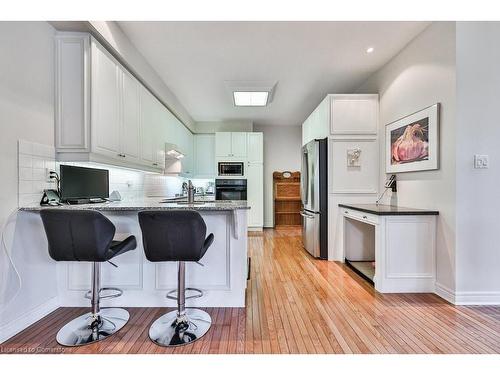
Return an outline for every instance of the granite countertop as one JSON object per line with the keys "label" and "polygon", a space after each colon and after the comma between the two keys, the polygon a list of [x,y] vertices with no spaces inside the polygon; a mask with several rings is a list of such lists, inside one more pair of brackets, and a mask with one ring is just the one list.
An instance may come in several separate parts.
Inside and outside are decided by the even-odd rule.
{"label": "granite countertop", "polygon": [[235,201],[213,201],[199,200],[195,199],[195,202],[204,202],[201,204],[179,204],[178,202],[169,200],[166,201],[158,196],[154,198],[147,198],[135,200],[131,200],[116,202],[94,203],[90,204],[51,206],[43,206],[37,205],[20,207],[19,210],[24,211],[38,211],[49,208],[62,209],[87,210],[106,211],[130,211],[153,210],[181,210],[212,211],[230,211],[242,209],[249,209],[247,202],[243,200]]}
{"label": "granite countertop", "polygon": [[439,215],[439,211],[422,209],[416,209],[397,206],[386,205],[364,204],[339,204],[339,207],[343,207],[381,216],[391,216],[418,215]]}

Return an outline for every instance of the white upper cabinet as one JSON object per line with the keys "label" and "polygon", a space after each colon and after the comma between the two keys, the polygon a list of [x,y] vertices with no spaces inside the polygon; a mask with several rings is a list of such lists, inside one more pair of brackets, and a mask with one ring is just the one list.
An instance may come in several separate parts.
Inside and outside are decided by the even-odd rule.
{"label": "white upper cabinet", "polygon": [[92,42],[91,54],[92,58],[92,86],[91,98],[92,116],[91,121],[92,147],[92,151],[112,157],[119,157],[121,153],[120,144],[120,79],[121,72],[118,65],[110,58],[105,50],[98,44]]}
{"label": "white upper cabinet", "polygon": [[232,132],[231,134],[231,138],[232,156],[235,157],[239,158],[243,158],[247,156],[247,133],[241,132]]}
{"label": "white upper cabinet", "polygon": [[248,148],[247,146],[248,154],[247,159],[249,163],[263,163],[263,133],[259,132],[254,132],[252,133],[247,133],[247,140]]}
{"label": "white upper cabinet", "polygon": [[55,120],[55,145],[58,150],[77,153],[88,152],[90,145],[90,98],[89,85],[90,65],[89,61],[90,55],[90,38],[88,34],[76,33],[64,33],[56,36],[56,70],[55,79],[56,83]]}
{"label": "white upper cabinet", "polygon": [[63,161],[90,161],[157,172],[161,172],[165,165],[165,142],[177,143],[181,141],[186,157],[184,172],[188,177],[193,171],[193,135],[177,118],[101,45],[87,33],[58,33],[56,37],[56,143],[57,159]]}
{"label": "white upper cabinet", "polygon": [[245,159],[247,156],[247,132],[217,132],[215,137],[216,157],[219,158],[237,159]]}
{"label": "white upper cabinet", "polygon": [[215,134],[194,134],[194,152],[195,156],[194,169],[195,176],[199,178],[214,178],[216,174],[215,161]]}
{"label": "white upper cabinet", "polygon": [[177,129],[179,134],[178,141],[178,145],[185,156],[181,161],[181,166],[182,174],[186,177],[192,177],[194,173],[193,168],[193,134],[184,126],[178,121]]}
{"label": "white upper cabinet", "polygon": [[378,128],[378,95],[370,94],[353,94],[351,95],[332,95],[330,131],[332,135],[339,134],[377,134]]}
{"label": "white upper cabinet", "polygon": [[354,94],[336,95],[328,95],[318,106],[304,122],[302,126],[302,142],[305,144],[313,140],[333,136],[331,137],[352,135],[359,136],[376,136],[378,131],[378,94]]}
{"label": "white upper cabinet", "polygon": [[230,157],[232,156],[231,133],[232,132],[217,132],[215,135],[215,148],[216,156],[219,157]]}
{"label": "white upper cabinet", "polygon": [[120,135],[121,152],[124,157],[135,162],[140,162],[140,139],[141,132],[140,121],[141,117],[140,106],[140,84],[130,73],[123,69],[121,69],[122,75],[122,125]]}
{"label": "white upper cabinet", "polygon": [[140,108],[141,142],[141,160],[151,165],[153,165],[156,161],[154,137],[155,123],[155,99],[145,88],[141,88],[140,93]]}

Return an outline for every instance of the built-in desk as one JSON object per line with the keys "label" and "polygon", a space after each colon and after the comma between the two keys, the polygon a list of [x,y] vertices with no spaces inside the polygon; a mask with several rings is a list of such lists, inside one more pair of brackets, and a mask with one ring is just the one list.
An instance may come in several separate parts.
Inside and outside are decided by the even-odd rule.
{"label": "built-in desk", "polygon": [[384,293],[411,292],[434,292],[436,273],[435,254],[436,218],[438,211],[409,208],[385,205],[364,204],[356,205],[339,204],[343,218],[343,227],[341,245],[343,249],[343,258],[359,273],[372,280],[377,291]]}

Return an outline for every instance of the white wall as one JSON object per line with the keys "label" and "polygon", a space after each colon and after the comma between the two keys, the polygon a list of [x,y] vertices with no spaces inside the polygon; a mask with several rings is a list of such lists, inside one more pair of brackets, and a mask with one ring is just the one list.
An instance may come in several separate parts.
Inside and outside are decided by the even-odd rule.
{"label": "white wall", "polygon": [[[380,124],[381,146],[380,150],[381,184],[385,181],[385,125],[398,119],[436,103],[441,102],[440,156],[440,169],[433,171],[402,173],[398,174],[398,191],[392,202],[406,207],[434,209],[439,210],[437,234],[437,283],[445,288],[453,291],[455,287],[455,203],[456,199],[455,184],[455,103],[456,99],[455,74],[455,22],[434,22],[412,41],[396,56],[387,64],[367,80],[357,91],[365,93],[380,93]],[[390,202],[390,196],[385,202]]]}
{"label": "white wall", "polygon": [[301,126],[261,126],[255,125],[254,131],[259,132],[263,132],[264,142],[264,227],[273,227],[274,223],[273,198],[273,172],[278,171],[300,171],[301,167],[301,153],[302,135]]}
{"label": "white wall", "polygon": [[[487,302],[500,304],[500,252],[498,239],[500,203],[499,195],[500,175],[500,130],[498,109],[500,104],[500,22],[458,22],[456,35],[457,73],[457,147],[456,151],[457,219],[457,301],[469,303]],[[489,154],[490,164],[489,169],[473,169],[473,154]]]}
{"label": "white wall", "polygon": [[1,53],[0,64],[0,124],[1,128],[0,147],[0,172],[2,179],[0,186],[0,224],[2,226],[8,214],[17,207],[18,183],[18,138],[54,146],[54,28],[45,22],[0,22],[0,49]]}

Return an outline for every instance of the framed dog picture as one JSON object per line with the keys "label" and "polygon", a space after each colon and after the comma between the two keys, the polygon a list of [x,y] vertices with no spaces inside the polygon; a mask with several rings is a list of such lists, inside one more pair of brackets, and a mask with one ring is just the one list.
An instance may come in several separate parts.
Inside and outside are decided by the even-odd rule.
{"label": "framed dog picture", "polygon": [[439,169],[439,116],[440,104],[438,103],[429,107],[391,123],[386,126],[386,173],[393,173]]}

